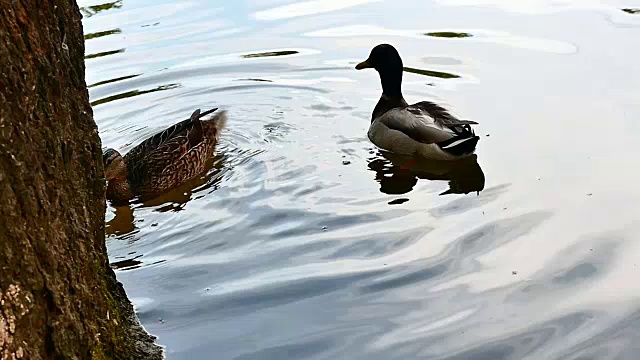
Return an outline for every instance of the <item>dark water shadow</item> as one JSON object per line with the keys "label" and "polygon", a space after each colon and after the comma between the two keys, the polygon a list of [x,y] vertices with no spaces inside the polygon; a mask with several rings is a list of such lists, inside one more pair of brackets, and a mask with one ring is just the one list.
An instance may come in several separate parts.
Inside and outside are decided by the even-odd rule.
{"label": "dark water shadow", "polygon": [[180,87],[182,85],[175,83],[171,84],[163,85],[150,89],[144,90],[134,90],[125,92],[99,99],[91,102],[91,106],[95,106],[118,100],[146,94],[155,92],[175,89]]}
{"label": "dark water shadow", "polygon": [[86,55],[84,60],[108,56],[125,52],[126,48],[121,48],[119,49],[113,50],[96,53]]}
{"label": "dark water shadow", "polygon": [[110,10],[114,9],[118,9],[122,8],[123,4],[123,0],[116,0],[118,1],[109,2],[97,5],[82,7],[79,9],[84,17],[91,17],[101,12]]}
{"label": "dark water shadow", "polygon": [[136,268],[138,268],[142,265],[142,261],[136,260],[141,257],[143,256],[141,254],[131,258],[118,261],[115,261],[110,264],[111,268],[115,270],[132,270]]}
{"label": "dark water shadow", "polygon": [[217,154],[207,161],[206,168],[201,175],[178,186],[164,193],[158,194],[154,196],[145,198],[137,198],[127,203],[109,202],[115,209],[115,215],[113,219],[106,223],[105,229],[107,236],[112,235],[121,236],[129,234],[137,230],[135,218],[135,210],[146,208],[155,208],[154,211],[159,212],[178,212],[184,210],[187,203],[193,200],[201,198],[210,193],[218,189],[224,174],[228,169],[225,165],[227,161],[225,154]]}
{"label": "dark water shadow", "polygon": [[300,52],[293,50],[289,50],[285,51],[276,51],[270,52],[256,53],[241,55],[242,58],[250,58],[267,57],[284,56],[297,54]]}
{"label": "dark water shadow", "polygon": [[377,156],[369,160],[368,168],[376,172],[375,180],[380,183],[380,191],[386,194],[404,194],[413,190],[419,179],[449,181],[449,189],[439,195],[456,194],[467,194],[471,192],[479,192],[483,190],[485,185],[485,176],[478,162],[475,154],[467,158],[455,161],[444,161],[417,159],[411,156],[401,155],[380,151]]}
{"label": "dark water shadow", "polygon": [[[143,261],[137,260],[143,256],[143,254],[139,254],[131,258],[127,258],[127,257],[135,254],[135,252],[131,252],[126,256],[116,257],[116,259],[120,258],[121,260],[115,261],[110,263],[110,267],[116,272],[121,271],[127,271],[137,269],[142,267],[145,263]],[[159,260],[152,263],[147,263],[146,266],[153,265],[165,262],[167,260]]]}
{"label": "dark water shadow", "polygon": [[422,75],[430,77],[433,77],[445,79],[451,79],[460,78],[461,76],[455,74],[444,72],[431,70],[421,69],[409,67],[405,67],[402,69],[406,72]]}
{"label": "dark water shadow", "polygon": [[98,86],[116,82],[125,80],[140,76],[143,74],[139,73],[141,74],[135,74],[124,76],[118,77],[97,82],[87,86],[87,88],[90,88]]}
{"label": "dark water shadow", "polygon": [[424,35],[432,37],[451,38],[465,38],[472,37],[473,35],[469,33],[459,32],[443,31],[445,32],[433,32],[425,33]]}
{"label": "dark water shadow", "polygon": [[98,38],[111,35],[118,34],[122,33],[122,31],[119,27],[114,29],[86,34],[84,36],[85,41],[91,39]]}

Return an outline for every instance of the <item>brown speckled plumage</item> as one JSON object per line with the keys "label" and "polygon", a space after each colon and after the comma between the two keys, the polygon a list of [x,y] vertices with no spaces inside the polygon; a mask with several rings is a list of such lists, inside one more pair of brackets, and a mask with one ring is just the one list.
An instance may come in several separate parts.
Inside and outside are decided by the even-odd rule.
{"label": "brown speckled plumage", "polygon": [[104,153],[105,167],[105,175],[108,181],[107,190],[107,199],[115,201],[126,201],[136,196],[141,197],[146,197],[158,194],[183,183],[195,177],[204,171],[206,162],[212,155],[221,131],[226,122],[226,113],[222,111],[215,114],[211,120],[200,119],[218,109],[213,109],[203,113],[198,109],[186,120],[180,122],[145,140],[122,157],[115,150],[109,149]]}

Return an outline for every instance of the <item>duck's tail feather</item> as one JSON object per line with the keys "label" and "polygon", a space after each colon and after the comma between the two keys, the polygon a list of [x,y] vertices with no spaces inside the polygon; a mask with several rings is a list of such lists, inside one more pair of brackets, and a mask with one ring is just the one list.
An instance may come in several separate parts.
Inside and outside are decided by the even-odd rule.
{"label": "duck's tail feather", "polygon": [[191,117],[193,119],[200,119],[205,116],[210,114],[219,109],[217,108],[213,108],[202,113],[201,114],[200,109],[195,110]]}
{"label": "duck's tail feather", "polygon": [[471,154],[475,151],[477,144],[479,140],[479,137],[475,135],[469,136],[455,136],[450,139],[439,142],[437,144],[443,151],[451,154],[455,156],[462,156]]}
{"label": "duck's tail feather", "polygon": [[210,119],[204,120],[203,117],[212,113],[218,110],[218,108],[214,108],[201,113],[199,109],[195,110],[191,116],[191,120],[200,120],[213,123],[213,128],[219,131],[223,129],[226,125],[227,118],[226,111],[224,110],[217,113]]}
{"label": "duck's tail feather", "polygon": [[220,137],[222,131],[226,125],[227,119],[226,111],[221,111],[217,113],[211,118],[205,121],[210,132],[212,132],[213,136],[217,141]]}
{"label": "duck's tail feather", "polygon": [[222,130],[226,125],[227,119],[227,115],[226,111],[223,110],[215,114],[212,119],[206,120],[212,122],[214,127],[218,132]]}

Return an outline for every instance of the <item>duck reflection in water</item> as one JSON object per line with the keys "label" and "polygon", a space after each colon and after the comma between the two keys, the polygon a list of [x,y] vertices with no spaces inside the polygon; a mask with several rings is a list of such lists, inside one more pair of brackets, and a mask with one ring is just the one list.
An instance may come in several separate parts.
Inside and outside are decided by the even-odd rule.
{"label": "duck reflection in water", "polygon": [[369,168],[377,173],[375,178],[380,184],[380,191],[387,194],[404,194],[410,192],[417,183],[418,179],[437,180],[447,180],[450,188],[439,195],[456,194],[467,194],[471,192],[479,192],[483,190],[485,185],[485,176],[477,160],[476,154],[454,161],[445,161],[421,159],[417,159],[411,156],[396,154],[380,150],[379,155],[369,160]]}
{"label": "duck reflection in water", "polygon": [[205,170],[201,175],[190,180],[166,192],[154,197],[136,198],[127,203],[117,202],[111,202],[115,214],[114,218],[106,223],[106,232],[107,236],[113,235],[118,236],[128,235],[137,230],[136,222],[134,214],[136,209],[153,208],[158,212],[178,212],[183,210],[188,202],[202,197],[218,189],[219,184],[228,168],[225,165],[227,160],[226,156],[220,152],[206,161]]}

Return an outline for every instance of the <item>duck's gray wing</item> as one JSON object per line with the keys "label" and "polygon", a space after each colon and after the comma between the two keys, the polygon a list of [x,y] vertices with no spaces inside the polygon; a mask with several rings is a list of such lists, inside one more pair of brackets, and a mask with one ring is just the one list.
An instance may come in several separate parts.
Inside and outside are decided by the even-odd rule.
{"label": "duck's gray wing", "polygon": [[385,113],[376,120],[381,122],[390,129],[399,131],[416,141],[421,143],[430,144],[450,139],[456,134],[453,131],[433,117],[428,113],[407,107],[391,109]]}
{"label": "duck's gray wing", "polygon": [[441,106],[432,102],[427,101],[423,101],[411,105],[406,108],[410,112],[418,114],[428,114],[428,116],[434,119],[434,121],[444,127],[448,127],[450,128],[465,125],[477,125],[477,122],[469,120],[462,120],[450,114],[448,110]]}

